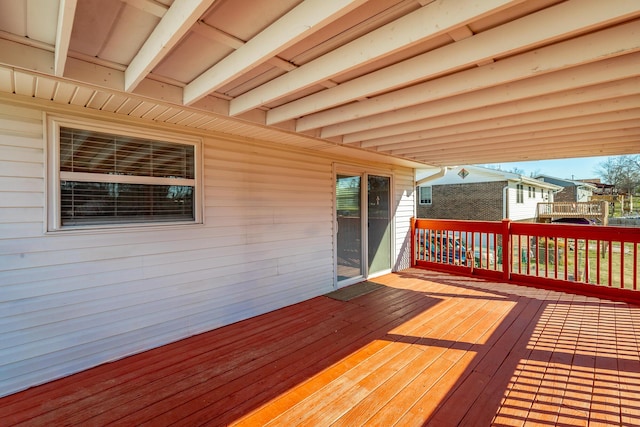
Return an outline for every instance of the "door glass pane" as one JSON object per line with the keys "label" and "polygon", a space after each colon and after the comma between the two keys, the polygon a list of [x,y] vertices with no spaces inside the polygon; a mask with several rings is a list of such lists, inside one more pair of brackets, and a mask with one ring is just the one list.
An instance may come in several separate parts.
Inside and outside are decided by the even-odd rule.
{"label": "door glass pane", "polygon": [[390,218],[390,178],[370,175],[368,178],[368,258],[369,274],[391,269],[391,241]]}
{"label": "door glass pane", "polygon": [[362,253],[361,202],[361,178],[357,175],[337,175],[336,182],[336,207],[337,229],[337,278],[339,282],[352,278],[362,276]]}

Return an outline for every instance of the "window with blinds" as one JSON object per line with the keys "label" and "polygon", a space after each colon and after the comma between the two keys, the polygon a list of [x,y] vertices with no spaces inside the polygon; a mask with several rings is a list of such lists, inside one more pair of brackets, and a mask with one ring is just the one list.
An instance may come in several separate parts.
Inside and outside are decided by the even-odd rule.
{"label": "window with blinds", "polygon": [[59,126],[58,131],[58,163],[59,167],[58,226],[62,227],[156,223],[193,223],[197,221],[196,162],[196,144],[172,142]]}
{"label": "window with blinds", "polygon": [[423,187],[419,187],[419,204],[422,205],[428,205],[432,204],[432,187],[430,186],[421,186]]}

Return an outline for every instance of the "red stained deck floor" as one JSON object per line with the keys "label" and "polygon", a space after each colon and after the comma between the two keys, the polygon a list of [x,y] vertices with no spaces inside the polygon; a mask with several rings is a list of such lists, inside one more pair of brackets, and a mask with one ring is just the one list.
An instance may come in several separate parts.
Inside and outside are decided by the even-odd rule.
{"label": "red stained deck floor", "polygon": [[0,425],[127,425],[360,426],[459,426],[517,426],[640,425],[640,307],[594,298],[485,281],[420,270],[411,270],[374,279],[384,287],[346,302],[320,297],[99,367],[0,399]]}

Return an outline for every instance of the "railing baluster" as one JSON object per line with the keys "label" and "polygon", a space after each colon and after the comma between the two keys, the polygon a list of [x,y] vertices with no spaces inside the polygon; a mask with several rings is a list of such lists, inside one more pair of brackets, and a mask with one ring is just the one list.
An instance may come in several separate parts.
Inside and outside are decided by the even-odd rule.
{"label": "railing baluster", "polygon": [[589,241],[588,239],[585,239],[585,261],[584,270],[585,278],[584,282],[589,283],[590,280],[589,261],[590,254]]}
{"label": "railing baluster", "polygon": [[624,259],[625,247],[625,242],[621,240],[620,245],[620,288],[624,289],[625,285],[625,273],[624,275],[625,269]]}
{"label": "railing baluster", "polygon": [[638,290],[638,260],[638,252],[640,245],[640,243],[635,243],[633,246],[633,261],[634,259],[633,266],[633,290]]}
{"label": "railing baluster", "polygon": [[[574,257],[574,281],[580,281],[579,272],[578,248],[578,239],[573,239],[574,249],[574,254],[573,259]],[[565,252],[568,252],[566,245],[565,247]]]}
{"label": "railing baluster", "polygon": [[608,241],[608,286],[611,287],[613,286],[612,280],[613,276],[612,261],[612,240]]}
{"label": "railing baluster", "polygon": [[601,248],[602,242],[599,238],[597,241],[596,258],[596,284],[601,284]]}
{"label": "railing baluster", "polygon": [[[546,284],[574,289],[581,285],[599,285],[593,292],[625,293],[632,292],[639,296],[629,297],[636,301],[640,299],[640,236],[639,230],[616,227],[596,227],[592,226],[513,223],[507,220],[501,222],[434,220],[416,220],[411,246],[414,266],[440,267],[444,270],[493,278],[501,277],[506,281],[517,280],[522,283],[527,283],[527,277],[531,278],[531,284]],[[570,254],[570,246],[574,253]]]}

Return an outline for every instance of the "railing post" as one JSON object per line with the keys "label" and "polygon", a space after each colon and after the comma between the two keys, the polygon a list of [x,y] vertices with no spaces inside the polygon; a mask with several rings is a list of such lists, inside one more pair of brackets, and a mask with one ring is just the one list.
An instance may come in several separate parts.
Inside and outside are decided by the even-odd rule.
{"label": "railing post", "polygon": [[410,222],[410,243],[411,257],[410,264],[411,262],[411,267],[415,267],[416,265],[416,254],[415,241],[416,235],[415,231],[416,223],[416,219],[415,217],[411,217]]}
{"label": "railing post", "polygon": [[507,219],[502,219],[502,255],[503,275],[503,279],[506,281],[510,280],[511,276],[511,254],[512,250],[511,245],[510,226],[511,220]]}

